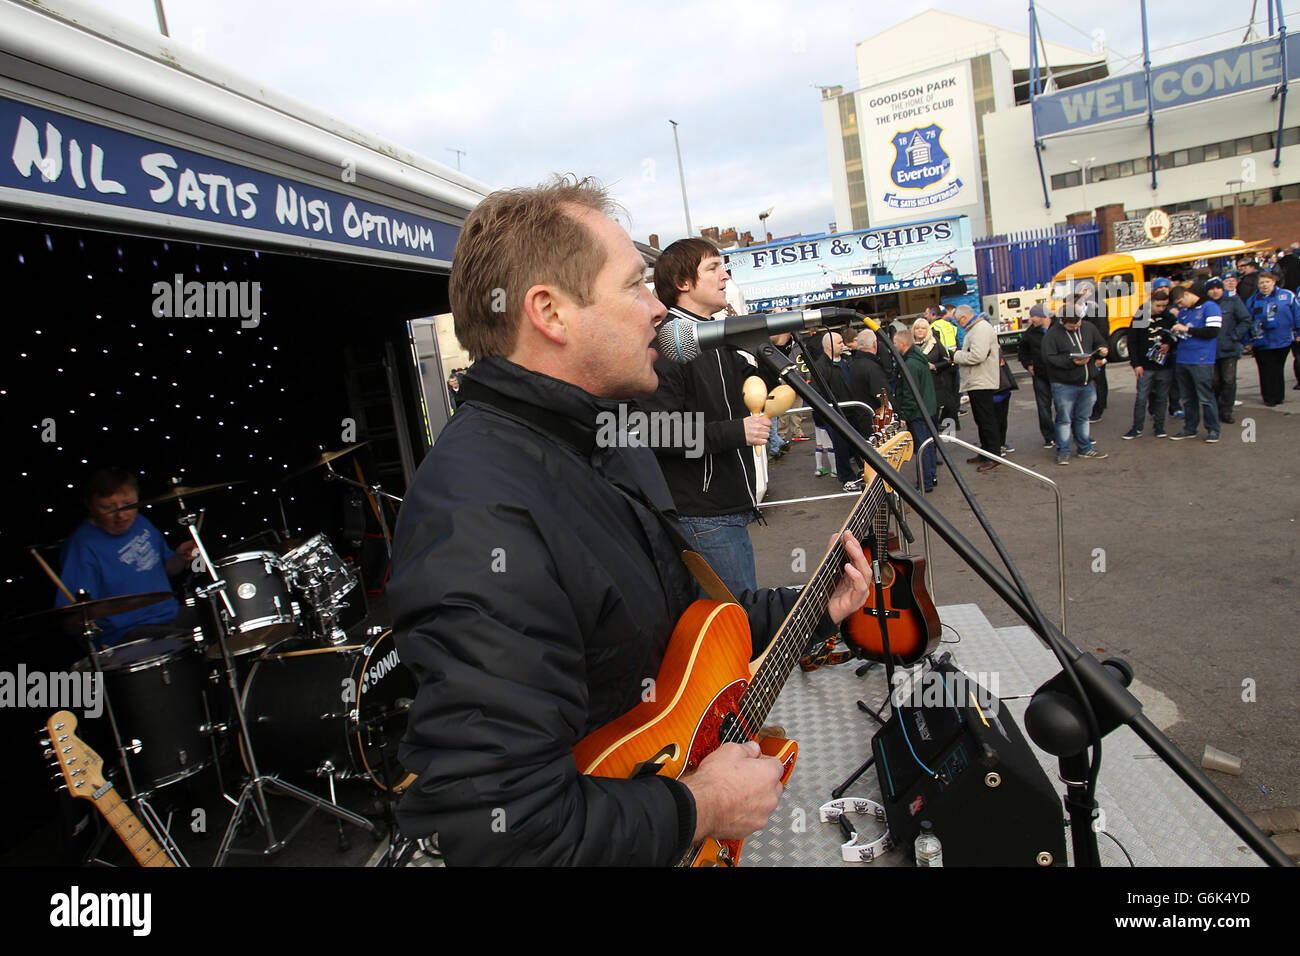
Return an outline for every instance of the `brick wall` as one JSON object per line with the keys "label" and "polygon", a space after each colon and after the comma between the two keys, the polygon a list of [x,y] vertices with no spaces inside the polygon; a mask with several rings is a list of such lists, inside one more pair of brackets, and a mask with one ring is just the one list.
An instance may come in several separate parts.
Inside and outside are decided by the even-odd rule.
{"label": "brick wall", "polygon": [[1274,247],[1289,247],[1292,242],[1300,241],[1300,200],[1288,200],[1257,206],[1240,206],[1239,219],[1240,238],[1247,241],[1269,239]]}
{"label": "brick wall", "polygon": [[1096,208],[1095,215],[1099,228],[1099,253],[1104,254],[1112,253],[1114,249],[1114,236],[1113,223],[1125,221],[1126,213],[1123,204],[1111,204]]}

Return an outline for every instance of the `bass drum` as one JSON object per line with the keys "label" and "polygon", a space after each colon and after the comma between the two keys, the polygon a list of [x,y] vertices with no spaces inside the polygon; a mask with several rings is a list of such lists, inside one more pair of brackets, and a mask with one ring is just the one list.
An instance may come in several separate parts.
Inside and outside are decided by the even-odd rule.
{"label": "bass drum", "polygon": [[288,643],[279,645],[254,661],[242,691],[242,702],[260,773],[274,772],[296,779],[327,776],[367,778],[381,789],[389,789],[404,776],[396,756],[416,687],[412,673],[400,662],[390,629],[360,645],[282,650]]}

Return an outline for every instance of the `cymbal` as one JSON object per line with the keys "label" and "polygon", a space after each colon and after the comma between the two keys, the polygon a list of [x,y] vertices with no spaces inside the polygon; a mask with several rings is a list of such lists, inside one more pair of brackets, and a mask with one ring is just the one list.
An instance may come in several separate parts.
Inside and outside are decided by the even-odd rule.
{"label": "cymbal", "polygon": [[158,592],[146,592],[78,602],[25,615],[6,622],[6,629],[25,627],[29,625],[46,625],[78,624],[85,618],[96,620],[155,604],[175,596],[171,591]]}
{"label": "cymbal", "polygon": [[342,449],[327,452],[323,451],[311,462],[289,473],[287,477],[295,477],[322,466],[336,459],[347,455],[368,444],[368,441],[353,444]]}
{"label": "cymbal", "polygon": [[115,509],[113,513],[129,510],[145,505],[158,504],[207,493],[246,483],[245,479],[197,486],[174,485],[163,494],[139,501],[135,504]]}

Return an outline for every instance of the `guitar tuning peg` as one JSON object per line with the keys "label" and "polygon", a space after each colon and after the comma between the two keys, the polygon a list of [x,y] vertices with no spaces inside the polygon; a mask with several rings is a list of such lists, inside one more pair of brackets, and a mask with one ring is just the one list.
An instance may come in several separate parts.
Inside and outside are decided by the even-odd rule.
{"label": "guitar tuning peg", "polygon": [[52,744],[48,737],[41,737],[38,742],[41,746],[48,747]]}
{"label": "guitar tuning peg", "polygon": [[47,758],[53,758],[55,755],[55,750],[46,748],[43,752],[43,756]]}

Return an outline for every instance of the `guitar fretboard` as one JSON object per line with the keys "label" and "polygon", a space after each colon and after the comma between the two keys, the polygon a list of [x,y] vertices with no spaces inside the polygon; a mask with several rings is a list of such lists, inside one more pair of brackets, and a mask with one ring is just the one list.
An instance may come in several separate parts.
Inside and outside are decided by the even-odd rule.
{"label": "guitar fretboard", "polygon": [[879,477],[875,476],[849,516],[834,543],[775,636],[767,654],[741,698],[740,709],[743,726],[735,726],[730,733],[736,743],[747,739],[744,727],[756,732],[761,727],[824,613],[847,558],[842,539],[843,532],[848,531],[859,540],[864,538],[875,516],[885,503],[886,487]]}
{"label": "guitar fretboard", "polygon": [[114,788],[110,787],[93,798],[96,806],[141,867],[174,867],[175,863],[165,854],[124,801],[120,799]]}

